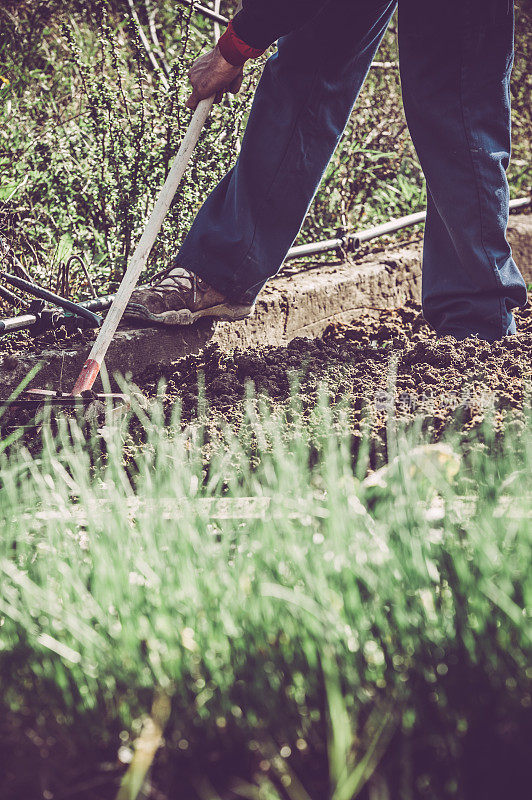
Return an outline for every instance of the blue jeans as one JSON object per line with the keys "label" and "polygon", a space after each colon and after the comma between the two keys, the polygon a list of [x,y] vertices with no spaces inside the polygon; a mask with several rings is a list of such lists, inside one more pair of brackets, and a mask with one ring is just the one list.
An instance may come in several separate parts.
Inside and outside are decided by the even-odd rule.
{"label": "blue jeans", "polygon": [[[506,173],[510,155],[510,76],[513,59],[513,0],[399,0],[399,46],[403,98],[409,128],[427,181],[428,201],[423,263],[423,308],[425,317],[439,335],[470,336],[493,340],[516,331],[512,308],[526,303],[526,286],[512,258],[506,235],[509,195]],[[332,0],[319,16],[278,42],[278,52],[269,59],[258,86],[238,161],[204,203],[176,259],[234,301],[253,301],[265,282],[278,271],[301,226],[328,163],[338,143],[396,5],[396,0]]]}

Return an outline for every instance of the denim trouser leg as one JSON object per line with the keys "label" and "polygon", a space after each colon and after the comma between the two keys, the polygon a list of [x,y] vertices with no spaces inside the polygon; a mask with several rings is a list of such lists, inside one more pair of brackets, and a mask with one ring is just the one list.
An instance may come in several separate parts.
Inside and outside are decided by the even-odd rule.
{"label": "denim trouser leg", "polygon": [[[404,100],[409,126],[427,180],[428,202],[423,271],[423,303],[425,316],[438,333],[495,339],[515,330],[511,309],[526,302],[526,286],[511,256],[506,234],[508,215],[508,187],[505,173],[510,155],[510,116],[509,83],[513,51],[513,2],[504,0],[399,0],[401,70]],[[257,90],[239,158],[235,166],[205,202],[176,259],[233,300],[253,300],[268,278],[276,273],[297,234],[329,160],[339,140],[379,42],[395,6],[395,0],[331,0],[325,11],[298,31],[280,40],[278,53],[269,60]]]}
{"label": "denim trouser leg", "polygon": [[513,0],[449,0],[434,2],[423,0],[399,0],[399,35],[403,97],[410,131],[427,180],[428,204],[423,267],[423,306],[425,316],[440,335],[451,334],[460,339],[470,334],[493,340],[516,330],[511,309],[526,302],[526,286],[513,260],[506,236],[509,194],[505,171],[510,157],[510,108],[509,85],[513,53]]}
{"label": "denim trouser leg", "polygon": [[332,0],[323,12],[301,29],[280,40],[278,52],[268,61],[256,92],[240,155],[234,167],[211,194],[201,209],[177,257],[178,263],[194,272],[231,299],[253,301],[267,279],[277,272],[297,235],[329,161],[338,143],[378,46],[396,5],[396,0]]}

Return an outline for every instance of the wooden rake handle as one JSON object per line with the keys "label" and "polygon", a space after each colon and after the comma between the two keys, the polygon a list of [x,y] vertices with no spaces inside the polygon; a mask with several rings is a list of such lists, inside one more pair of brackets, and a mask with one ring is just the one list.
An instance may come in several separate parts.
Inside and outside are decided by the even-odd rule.
{"label": "wooden rake handle", "polygon": [[120,285],[88,357],[77,379],[71,394],[78,397],[82,392],[92,388],[97,377],[110,344],[122,318],[132,294],[145,267],[150,253],[191,157],[214,102],[214,96],[199,103],[179,149],[165,183],[161,190],[143,233]]}

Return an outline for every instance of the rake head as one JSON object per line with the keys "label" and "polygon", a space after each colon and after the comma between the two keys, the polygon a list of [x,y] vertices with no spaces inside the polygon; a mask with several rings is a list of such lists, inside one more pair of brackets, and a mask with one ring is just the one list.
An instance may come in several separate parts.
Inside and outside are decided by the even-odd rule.
{"label": "rake head", "polygon": [[42,426],[44,420],[48,419],[57,425],[58,417],[62,415],[74,418],[82,424],[97,428],[107,422],[118,422],[130,407],[130,398],[124,394],[98,394],[89,390],[78,396],[44,389],[30,389],[14,400],[6,402],[5,413],[0,419],[0,426],[5,432],[18,429],[37,430]]}

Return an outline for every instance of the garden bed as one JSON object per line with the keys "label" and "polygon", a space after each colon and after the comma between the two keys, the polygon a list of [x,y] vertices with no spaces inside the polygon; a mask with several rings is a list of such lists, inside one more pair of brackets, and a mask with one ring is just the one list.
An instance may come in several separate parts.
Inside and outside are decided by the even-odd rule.
{"label": "garden bed", "polygon": [[[269,347],[279,347],[277,358],[282,369],[284,348],[295,338],[320,338],[324,333],[331,342],[337,335],[360,345],[372,342],[378,352],[377,362],[381,361],[383,343],[400,350],[422,339],[432,340],[432,335],[419,316],[418,302],[421,288],[421,244],[419,240],[408,244],[387,244],[383,249],[366,253],[353,262],[343,260],[321,263],[288,264],[277,278],[267,285],[259,297],[254,317],[240,322],[211,324],[208,320],[190,327],[134,330],[123,327],[115,337],[105,361],[111,381],[115,374],[137,378],[144,372],[171,374],[173,364],[184,358],[198,356],[200,363],[204,349],[215,346],[228,356],[236,350],[256,351]],[[73,384],[89,352],[94,336],[92,332],[75,335],[60,331],[32,340],[23,333],[0,338],[0,399],[6,399],[32,368],[39,367],[39,372],[30,385],[68,391]],[[509,236],[516,259],[527,281],[532,280],[532,215],[521,214],[510,217]],[[509,351],[515,346],[518,365],[526,362],[527,343],[519,338],[529,333],[528,310],[518,313],[520,335],[502,348]],[[370,350],[367,355],[370,371],[376,355]],[[340,332],[354,323],[354,334]],[[367,358],[361,350],[348,357]],[[500,367],[497,344],[492,351]],[[359,323],[369,328],[366,340]],[[480,345],[484,360],[488,357],[486,347]],[[459,346],[457,359],[467,355]],[[298,366],[293,349],[288,356]],[[510,368],[511,355],[506,356],[506,369]],[[430,377],[425,381],[436,385],[438,381]],[[417,319],[413,329],[411,323],[413,314]],[[331,353],[335,365],[339,360]]]}
{"label": "garden bed", "polygon": [[295,385],[300,402],[311,408],[321,392],[326,392],[333,403],[344,403],[351,408],[350,419],[353,433],[360,438],[362,420],[370,420],[375,444],[385,447],[390,415],[402,424],[422,419],[429,440],[437,441],[450,426],[466,433],[490,418],[498,431],[507,419],[515,429],[524,426],[523,410],[532,377],[532,309],[530,304],[517,315],[520,333],[492,344],[472,338],[460,342],[452,337],[437,338],[426,323],[417,304],[412,303],[406,307],[381,311],[361,317],[349,324],[331,324],[318,339],[295,338],[285,347],[274,347],[225,353],[217,346],[209,348],[200,355],[187,357],[167,367],[153,366],[135,377],[135,382],[149,397],[160,396],[160,381],[164,382],[163,396],[168,413],[177,402],[186,421],[197,417],[199,387],[212,414],[223,420],[239,419],[250,383],[265,402],[275,406],[287,402]]}

